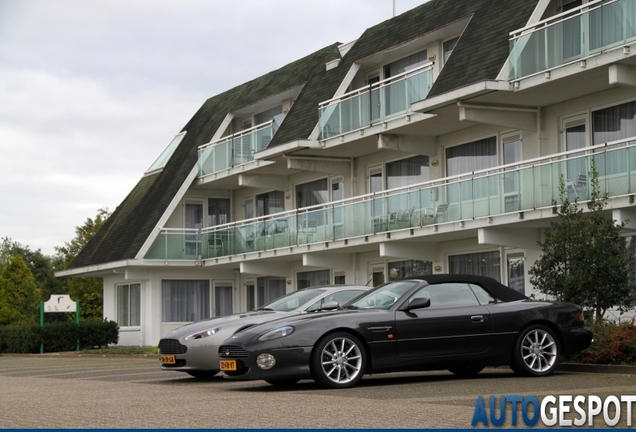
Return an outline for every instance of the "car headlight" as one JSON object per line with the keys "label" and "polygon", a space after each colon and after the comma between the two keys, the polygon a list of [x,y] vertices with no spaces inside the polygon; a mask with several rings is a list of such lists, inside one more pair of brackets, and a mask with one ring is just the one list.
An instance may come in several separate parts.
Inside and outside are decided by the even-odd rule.
{"label": "car headlight", "polygon": [[194,340],[208,337],[213,335],[219,332],[221,328],[216,328],[208,329],[191,334],[185,337],[185,340]]}
{"label": "car headlight", "polygon": [[281,338],[289,335],[294,332],[294,327],[290,326],[285,326],[269,332],[264,334],[258,338],[258,341],[266,341]]}

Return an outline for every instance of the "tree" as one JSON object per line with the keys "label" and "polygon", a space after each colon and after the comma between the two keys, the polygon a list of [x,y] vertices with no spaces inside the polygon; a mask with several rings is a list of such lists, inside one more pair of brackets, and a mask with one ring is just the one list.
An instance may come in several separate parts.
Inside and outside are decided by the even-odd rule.
{"label": "tree", "polygon": [[29,268],[42,295],[42,300],[47,301],[51,294],[64,294],[68,291],[64,281],[55,277],[53,258],[42,254],[41,250],[31,251],[29,247],[21,244],[6,237],[4,237],[0,246],[0,268],[14,256],[20,256]]}
{"label": "tree", "polygon": [[541,292],[552,296],[558,300],[571,302],[582,305],[592,310],[597,320],[601,320],[608,309],[616,307],[621,313],[633,306],[635,289],[634,278],[636,274],[633,260],[628,257],[626,249],[626,240],[620,234],[626,223],[618,224],[606,216],[604,210],[609,195],[600,193],[599,174],[592,158],[590,177],[591,194],[587,206],[590,212],[584,212],[578,205],[578,198],[570,201],[563,177],[560,178],[559,189],[560,206],[553,200],[559,221],[551,223],[551,229],[546,233],[544,242],[538,242],[542,250],[542,255],[529,270],[531,283]]}
{"label": "tree", "polygon": [[0,275],[0,325],[15,325],[37,323],[39,312],[39,308],[41,297],[41,293],[35,282],[33,275],[21,256],[13,255],[3,266]]}
{"label": "tree", "polygon": [[[82,317],[87,319],[94,318],[102,319],[103,315],[103,286],[101,278],[82,277],[67,279],[68,293],[74,301],[80,301]],[[111,214],[107,209],[98,209],[95,219],[87,218],[83,225],[75,228],[76,237],[64,246],[55,248],[58,254],[54,261],[54,265],[58,271],[67,267],[99,230]]]}

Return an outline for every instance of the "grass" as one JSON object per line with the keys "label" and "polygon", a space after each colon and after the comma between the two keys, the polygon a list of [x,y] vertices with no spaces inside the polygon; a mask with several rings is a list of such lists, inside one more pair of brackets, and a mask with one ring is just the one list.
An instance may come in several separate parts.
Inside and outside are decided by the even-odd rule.
{"label": "grass", "polygon": [[112,355],[129,355],[133,354],[154,355],[158,355],[158,347],[149,347],[127,346],[115,346],[106,348],[94,349],[81,350],[79,354],[89,354]]}

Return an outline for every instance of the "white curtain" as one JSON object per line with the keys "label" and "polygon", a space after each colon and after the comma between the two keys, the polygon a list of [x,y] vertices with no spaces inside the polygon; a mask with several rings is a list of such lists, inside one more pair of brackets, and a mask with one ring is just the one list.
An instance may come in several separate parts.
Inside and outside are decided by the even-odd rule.
{"label": "white curtain", "polygon": [[202,320],[210,317],[210,286],[208,280],[162,280],[162,322],[192,322]]}
{"label": "white curtain", "polygon": [[501,269],[500,256],[499,252],[495,251],[493,252],[489,252],[466,254],[461,255],[449,256],[449,273],[454,274],[464,274],[486,276],[493,278],[499,282],[501,278]]}

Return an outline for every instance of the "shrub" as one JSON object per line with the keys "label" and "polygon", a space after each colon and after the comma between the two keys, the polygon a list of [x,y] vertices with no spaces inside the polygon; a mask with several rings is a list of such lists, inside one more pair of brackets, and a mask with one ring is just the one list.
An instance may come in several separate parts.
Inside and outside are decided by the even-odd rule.
{"label": "shrub", "polygon": [[611,364],[615,365],[624,364],[636,364],[636,326],[633,321],[628,323],[618,323],[606,322],[600,321],[589,326],[594,332],[594,342],[585,350],[581,354],[580,359],[583,363],[604,364]]}
{"label": "shrub", "polygon": [[102,348],[111,344],[117,344],[119,335],[119,328],[116,322],[112,321],[107,321],[95,320],[93,321],[87,321],[82,323],[79,329],[79,334],[81,346],[82,349]]}
{"label": "shrub", "polygon": [[0,353],[39,353],[41,344],[44,343],[44,352],[76,351],[78,336],[80,340],[80,348],[87,348],[101,347],[117,343],[119,328],[115,321],[86,321],[80,323],[79,330],[75,322],[57,322],[45,324],[43,328],[36,324],[31,324],[15,326],[6,326],[0,327]]}

